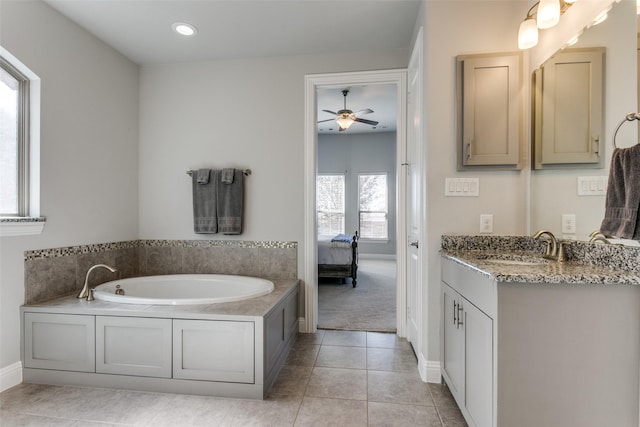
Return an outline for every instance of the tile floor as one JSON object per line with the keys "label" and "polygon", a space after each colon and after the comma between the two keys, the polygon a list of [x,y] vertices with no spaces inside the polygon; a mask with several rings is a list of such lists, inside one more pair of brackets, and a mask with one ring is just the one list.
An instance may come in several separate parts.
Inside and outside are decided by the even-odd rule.
{"label": "tile floor", "polygon": [[268,397],[261,401],[90,388],[22,384],[0,394],[0,427],[26,426],[244,426],[467,426],[446,386],[422,383],[418,375],[415,357],[408,343],[393,334],[347,331],[320,331],[316,334],[300,334]]}

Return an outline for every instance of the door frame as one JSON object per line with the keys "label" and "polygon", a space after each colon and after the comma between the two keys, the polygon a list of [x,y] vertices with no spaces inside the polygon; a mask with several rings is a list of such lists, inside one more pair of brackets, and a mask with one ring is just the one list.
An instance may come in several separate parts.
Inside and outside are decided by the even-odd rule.
{"label": "door frame", "polygon": [[300,324],[300,332],[316,333],[318,318],[317,240],[316,211],[317,140],[317,88],[340,88],[351,85],[380,84],[396,84],[397,121],[396,142],[396,175],[397,179],[396,220],[396,319],[397,335],[404,337],[406,333],[406,247],[404,240],[406,236],[405,204],[406,175],[400,165],[406,157],[406,98],[407,94],[406,69],[305,75],[305,84],[304,186],[305,190],[304,205],[304,267],[303,276],[305,317]]}

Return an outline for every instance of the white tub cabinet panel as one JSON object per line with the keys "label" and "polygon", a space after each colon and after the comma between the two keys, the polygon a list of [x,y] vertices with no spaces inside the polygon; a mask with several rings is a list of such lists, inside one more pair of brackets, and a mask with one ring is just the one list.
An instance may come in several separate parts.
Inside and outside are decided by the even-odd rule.
{"label": "white tub cabinet panel", "polygon": [[102,316],[96,316],[96,372],[101,373],[142,376],[170,378],[172,366],[172,323],[171,319]]}
{"label": "white tub cabinet panel", "polygon": [[255,360],[254,339],[254,323],[238,321],[208,321],[175,319],[173,325],[174,342],[173,347],[173,377],[177,379],[187,379],[230,382],[255,383],[254,364]]}
{"label": "white tub cabinet panel", "polygon": [[30,368],[54,369],[66,371],[95,372],[95,317],[91,316],[60,314],[24,313],[24,359],[25,367]]}

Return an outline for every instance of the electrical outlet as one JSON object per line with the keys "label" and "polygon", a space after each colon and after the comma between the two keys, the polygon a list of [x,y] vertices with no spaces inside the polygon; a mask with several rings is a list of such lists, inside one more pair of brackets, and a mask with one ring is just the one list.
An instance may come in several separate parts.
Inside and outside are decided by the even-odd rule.
{"label": "electrical outlet", "polygon": [[576,232],[576,215],[574,214],[563,214],[562,217],[562,233],[569,234],[575,234]]}
{"label": "electrical outlet", "polygon": [[493,231],[493,215],[491,214],[481,214],[480,217],[480,232],[483,233],[492,233]]}

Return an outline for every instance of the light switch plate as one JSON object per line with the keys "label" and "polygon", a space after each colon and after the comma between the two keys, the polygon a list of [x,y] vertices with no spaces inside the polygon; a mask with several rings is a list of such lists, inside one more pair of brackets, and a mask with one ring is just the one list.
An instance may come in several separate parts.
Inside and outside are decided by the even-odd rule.
{"label": "light switch plate", "polygon": [[577,192],[578,196],[598,196],[606,194],[608,176],[577,176]]}
{"label": "light switch plate", "polygon": [[475,197],[479,196],[479,178],[445,178],[445,196],[450,197]]}

